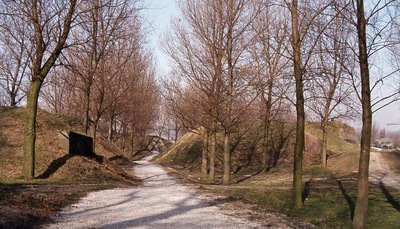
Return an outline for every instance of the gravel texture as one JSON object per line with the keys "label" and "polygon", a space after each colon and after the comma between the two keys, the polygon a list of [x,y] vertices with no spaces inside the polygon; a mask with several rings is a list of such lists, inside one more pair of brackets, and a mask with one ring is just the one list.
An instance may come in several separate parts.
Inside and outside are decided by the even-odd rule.
{"label": "gravel texture", "polygon": [[390,169],[382,155],[378,152],[371,152],[370,156],[369,181],[383,185],[392,187],[398,189],[400,189],[400,175],[390,170]]}
{"label": "gravel texture", "polygon": [[176,180],[167,175],[160,165],[147,162],[157,155],[155,151],[152,155],[145,158],[141,161],[135,162],[139,164],[134,167],[135,175],[141,178],[144,182],[144,186],[133,188],[116,189],[93,192],[76,204],[69,206],[62,211],[59,216],[55,218],[56,223],[47,226],[44,228],[116,228],[120,229],[125,228],[257,228],[261,227],[260,222],[247,220],[243,217],[235,217],[215,206],[215,198],[205,196],[200,194],[193,189],[183,186]]}

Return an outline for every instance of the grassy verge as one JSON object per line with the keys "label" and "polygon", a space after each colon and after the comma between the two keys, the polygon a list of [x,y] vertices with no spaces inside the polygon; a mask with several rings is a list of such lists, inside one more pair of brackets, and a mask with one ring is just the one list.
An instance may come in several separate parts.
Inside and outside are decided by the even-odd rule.
{"label": "grassy verge", "polygon": [[[247,186],[246,188],[224,189],[218,191],[219,194],[223,193],[226,196],[238,198],[255,203],[260,207],[268,211],[280,213],[315,225],[320,228],[350,228],[356,200],[356,180],[347,178],[343,180],[339,179],[327,179],[305,182],[303,194],[304,207],[300,209],[291,209],[290,205],[291,191],[290,187],[286,188],[266,187],[249,189],[251,183],[242,183],[241,186]],[[381,185],[377,185],[371,184],[369,192],[369,206],[367,218],[367,228],[379,228],[384,229],[395,228],[399,228],[400,222],[400,191]]]}
{"label": "grassy verge", "polygon": [[[304,207],[300,209],[290,209],[291,189],[291,175],[292,171],[288,168],[275,168],[267,172],[256,174],[232,174],[232,184],[229,186],[221,186],[219,180],[211,181],[200,177],[200,173],[196,172],[191,172],[189,168],[184,168],[175,165],[173,170],[169,174],[179,178],[184,182],[194,183],[203,190],[234,199],[240,199],[246,202],[254,203],[258,206],[259,210],[283,214],[301,221],[310,223],[320,228],[350,228],[355,206],[357,191],[357,185],[356,174],[350,174],[344,173],[338,174],[326,169],[322,169],[315,167],[305,167],[303,173],[304,187],[302,195],[303,199]],[[381,184],[370,184],[369,189],[369,206],[367,216],[366,228],[392,229],[399,228],[400,222],[400,190],[394,189]]]}

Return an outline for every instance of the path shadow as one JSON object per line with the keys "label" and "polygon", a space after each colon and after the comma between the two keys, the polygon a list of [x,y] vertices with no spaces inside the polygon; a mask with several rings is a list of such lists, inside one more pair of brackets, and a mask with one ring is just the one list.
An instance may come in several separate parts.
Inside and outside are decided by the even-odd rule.
{"label": "path shadow", "polygon": [[43,173],[37,177],[35,178],[38,179],[46,179],[50,177],[53,174],[61,167],[66,164],[67,160],[68,160],[73,157],[77,155],[73,154],[66,154],[66,155],[57,159],[55,159]]}
{"label": "path shadow", "polygon": [[233,201],[229,198],[224,198],[211,201],[200,202],[195,204],[186,203],[199,196],[196,194],[190,194],[189,196],[179,201],[172,206],[174,207],[165,211],[157,213],[156,212],[141,216],[137,218],[133,217],[129,220],[126,220],[118,222],[113,222],[102,227],[107,228],[116,228],[125,229],[129,228],[147,226],[151,225],[153,229],[154,228],[165,228],[166,224],[170,226],[167,228],[199,228],[199,226],[203,228],[224,228],[224,223],[220,224],[220,222],[204,220],[200,220],[194,216],[188,216],[192,219],[190,221],[184,220],[179,220],[175,222],[163,222],[163,220],[179,216],[182,216],[198,209],[202,209],[206,208],[223,203],[227,203]]}
{"label": "path shadow", "polygon": [[305,201],[308,197],[310,192],[310,184],[312,180],[312,178],[310,178],[310,180],[305,183],[302,194],[302,201],[303,205]]}
{"label": "path shadow", "polygon": [[355,204],[353,200],[351,198],[346,192],[346,191],[342,185],[341,181],[338,181],[338,185],[342,193],[342,194],[344,197],[350,208],[351,217],[351,221],[353,220],[355,208]]}
{"label": "path shadow", "polygon": [[237,184],[245,181],[246,181],[246,180],[251,178],[261,173],[263,171],[260,171],[256,173],[241,179],[240,179],[233,183]]}
{"label": "path shadow", "polygon": [[400,212],[400,203],[393,198],[393,197],[386,188],[382,181],[380,181],[379,184],[379,186],[382,192],[385,196],[387,198],[387,202],[389,202],[393,207],[394,208],[399,212]]}

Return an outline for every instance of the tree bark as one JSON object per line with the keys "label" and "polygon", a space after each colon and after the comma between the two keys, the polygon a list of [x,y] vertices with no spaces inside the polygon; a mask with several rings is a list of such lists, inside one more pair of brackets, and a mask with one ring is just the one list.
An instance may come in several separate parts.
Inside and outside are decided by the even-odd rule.
{"label": "tree bark", "polygon": [[126,125],[123,125],[122,130],[122,135],[121,148],[123,152],[125,151],[125,147],[126,135]]}
{"label": "tree bark", "polygon": [[303,83],[303,74],[301,64],[301,43],[299,34],[298,23],[298,5],[297,0],[293,0],[291,8],[292,24],[292,41],[294,60],[294,73],[296,84],[296,110],[297,116],[296,135],[296,139],[294,151],[294,170],[292,195],[291,206],[294,208],[298,208],[302,207],[302,158],[304,143],[304,135],[305,123],[304,106]]}
{"label": "tree bark", "polygon": [[93,119],[93,123],[91,129],[91,133],[92,131],[91,135],[93,139],[93,154],[95,151],[96,141],[97,127],[99,118],[96,117],[94,121]]}
{"label": "tree bark", "polygon": [[224,133],[224,151],[223,170],[222,185],[229,185],[230,183],[230,135],[229,130]]}
{"label": "tree bark", "polygon": [[213,127],[211,143],[210,155],[209,162],[210,160],[209,169],[209,178],[210,180],[214,180],[215,178],[215,162],[216,146],[217,137],[216,139],[217,128],[217,125],[216,120],[214,117],[213,123]]}
{"label": "tree bark", "polygon": [[83,125],[85,134],[88,135],[89,123],[89,119],[90,101],[90,93],[91,83],[87,83],[85,91],[84,106],[84,114]]}
{"label": "tree bark", "polygon": [[270,74],[270,81],[268,85],[268,97],[266,102],[267,108],[266,106],[266,111],[264,120],[264,124],[263,143],[262,164],[262,170],[266,170],[267,168],[267,163],[269,146],[268,135],[269,135],[270,125],[271,122],[270,118],[272,103],[272,91],[273,87],[272,74]]}
{"label": "tree bark", "polygon": [[359,56],[361,79],[362,95],[361,99],[362,105],[362,119],[363,123],[361,139],[361,144],[359,166],[357,190],[357,197],[352,227],[354,229],[358,229],[365,228],[365,224],[368,205],[368,184],[369,170],[370,148],[371,138],[372,120],[371,97],[370,93],[369,74],[368,60],[366,36],[366,21],[364,13],[364,0],[357,0],[357,25],[359,48]]}
{"label": "tree bark", "polygon": [[331,102],[332,102],[334,93],[336,86],[334,86],[330,85],[330,89],[326,103],[325,107],[325,111],[322,123],[322,132],[323,130],[322,145],[321,153],[322,159],[321,166],[322,168],[326,168],[327,166],[327,134],[328,122],[330,110]]}
{"label": "tree bark", "polygon": [[26,120],[25,124],[24,133],[24,147],[23,174],[22,174],[25,178],[29,178],[29,179],[34,177],[35,165],[35,151],[36,129],[37,105],[39,94],[40,89],[42,84],[42,80],[37,79],[31,82],[30,89],[27,96]]}
{"label": "tree bark", "polygon": [[268,140],[269,124],[269,120],[266,120],[269,118],[265,118],[264,123],[263,143],[263,148],[261,164],[261,170],[264,171],[267,169],[268,150],[269,144]]}
{"label": "tree bark", "polygon": [[134,153],[134,136],[135,136],[133,127],[134,127],[132,124],[131,129],[131,133],[130,138],[131,136],[130,140],[131,154],[132,156]]}
{"label": "tree bark", "polygon": [[323,133],[322,140],[321,159],[321,168],[326,168],[327,164],[327,132],[328,124],[329,112],[330,102],[332,97],[330,97],[329,99],[328,97],[327,103],[325,107],[325,114],[323,118],[322,125],[322,129]]}
{"label": "tree bark", "polygon": [[202,160],[201,173],[202,177],[206,177],[207,175],[207,158],[208,154],[209,140],[209,134],[208,130],[204,129],[203,139],[203,143]]}
{"label": "tree bark", "polygon": [[10,105],[11,107],[15,107],[16,105],[16,93],[11,93],[10,98]]}
{"label": "tree bark", "polygon": [[328,118],[329,117],[325,116],[322,125],[322,129],[323,133],[322,140],[321,159],[321,168],[326,168],[327,164],[327,130]]}
{"label": "tree bark", "polygon": [[112,142],[113,132],[113,126],[114,120],[112,115],[110,115],[109,122],[108,138],[109,141]]}

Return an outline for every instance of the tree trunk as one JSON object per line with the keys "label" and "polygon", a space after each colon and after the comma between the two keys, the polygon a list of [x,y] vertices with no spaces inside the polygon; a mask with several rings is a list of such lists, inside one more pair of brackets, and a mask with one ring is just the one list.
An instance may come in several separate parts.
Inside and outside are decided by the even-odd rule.
{"label": "tree trunk", "polygon": [[126,125],[123,125],[122,130],[122,135],[121,148],[123,152],[125,151],[125,147],[126,135]]}
{"label": "tree trunk", "polygon": [[208,154],[209,138],[208,130],[204,129],[203,139],[203,143],[202,160],[201,173],[202,177],[206,177],[207,175],[207,158]]}
{"label": "tree trunk", "polygon": [[16,93],[12,92],[10,95],[10,105],[11,107],[15,107],[16,105]]}
{"label": "tree trunk", "polygon": [[132,156],[134,153],[134,138],[135,134],[134,133],[133,127],[132,125],[131,133],[130,144]]}
{"label": "tree trunk", "polygon": [[111,114],[109,121],[109,126],[108,135],[108,139],[111,143],[112,142],[113,128],[113,124],[114,120]]}
{"label": "tree trunk", "polygon": [[298,27],[298,16],[297,9],[298,7],[297,0],[293,0],[291,8],[292,24],[292,41],[294,60],[294,72],[296,83],[296,108],[297,118],[296,135],[296,139],[294,151],[294,170],[292,196],[292,200],[291,204],[293,208],[298,208],[302,207],[302,156],[304,144],[304,134],[305,124],[303,86],[303,74],[301,64],[301,44]]}
{"label": "tree trunk", "polygon": [[98,61],[96,57],[97,45],[97,39],[98,33],[97,35],[98,27],[98,23],[97,19],[98,15],[97,3],[95,7],[95,12],[93,16],[92,17],[92,32],[91,36],[92,36],[91,50],[89,55],[89,59],[88,74],[86,80],[85,96],[84,119],[84,129],[86,136],[88,133],[89,124],[89,120],[90,100],[91,88],[93,81],[93,77],[97,68],[98,64]]}
{"label": "tree trunk", "polygon": [[96,117],[94,121],[93,119],[93,123],[91,129],[91,133],[92,131],[91,135],[93,139],[93,153],[95,152],[96,138],[97,126],[99,118]]}
{"label": "tree trunk", "polygon": [[83,125],[85,134],[88,135],[89,123],[89,119],[90,101],[90,87],[91,87],[89,83],[87,83],[85,91],[84,104],[84,114]]}
{"label": "tree trunk", "polygon": [[231,124],[232,126],[231,119],[232,108],[233,96],[233,71],[234,65],[232,57],[233,51],[233,27],[234,19],[232,14],[233,12],[233,3],[234,2],[230,1],[228,7],[229,17],[228,15],[227,41],[227,45],[226,54],[227,58],[228,74],[227,73],[228,79],[227,97],[226,110],[226,119],[224,137],[224,159],[222,185],[229,185],[230,183],[230,138]]}
{"label": "tree trunk", "polygon": [[322,159],[321,164],[321,168],[326,168],[327,166],[327,126],[324,120],[323,127],[322,126],[323,130],[322,144],[321,155]]}
{"label": "tree trunk", "polygon": [[264,127],[263,140],[263,144],[262,161],[262,166],[261,170],[264,171],[267,169],[268,152],[269,146],[269,142],[268,138],[269,130],[270,123],[269,118],[266,117],[264,121]]}
{"label": "tree trunk", "polygon": [[357,198],[352,226],[353,229],[358,229],[365,228],[365,224],[368,205],[368,184],[369,170],[370,148],[371,138],[372,120],[371,99],[370,92],[368,60],[366,36],[366,21],[364,13],[364,4],[363,0],[357,0],[357,25],[359,48],[359,57],[361,78],[362,90],[362,112],[363,110],[362,119],[363,123],[361,139],[361,144],[359,166],[357,192]]}
{"label": "tree trunk", "polygon": [[24,153],[23,168],[22,175],[26,178],[30,179],[34,177],[35,173],[35,151],[36,129],[37,105],[40,89],[42,84],[42,80],[37,79],[31,82],[30,89],[27,95],[26,120],[24,130]]}
{"label": "tree trunk", "polygon": [[178,122],[175,122],[175,131],[174,142],[176,142],[178,140],[180,127],[179,126]]}
{"label": "tree trunk", "polygon": [[267,166],[268,151],[269,145],[268,137],[270,126],[270,116],[272,104],[272,91],[273,87],[272,74],[269,75],[271,76],[268,88],[268,97],[266,102],[267,108],[266,106],[266,110],[264,122],[263,144],[262,163],[262,170],[266,170]]}
{"label": "tree trunk", "polygon": [[210,155],[209,162],[210,160],[209,169],[209,178],[210,180],[214,180],[215,178],[215,162],[216,146],[217,137],[216,139],[217,128],[217,125],[216,120],[214,117],[213,124],[213,129],[211,143]]}
{"label": "tree trunk", "polygon": [[330,107],[333,97],[335,89],[331,87],[328,95],[327,102],[325,108],[325,112],[322,123],[322,132],[323,130],[322,145],[321,155],[322,157],[321,168],[326,168],[327,166],[327,133],[329,114]]}
{"label": "tree trunk", "polygon": [[323,120],[322,127],[323,134],[322,139],[322,144],[321,155],[322,157],[321,168],[326,168],[327,164],[327,132],[328,120],[328,116],[325,116]]}
{"label": "tree trunk", "polygon": [[222,185],[229,185],[230,183],[230,135],[229,130],[227,131],[225,131],[224,138],[224,151],[223,170]]}

